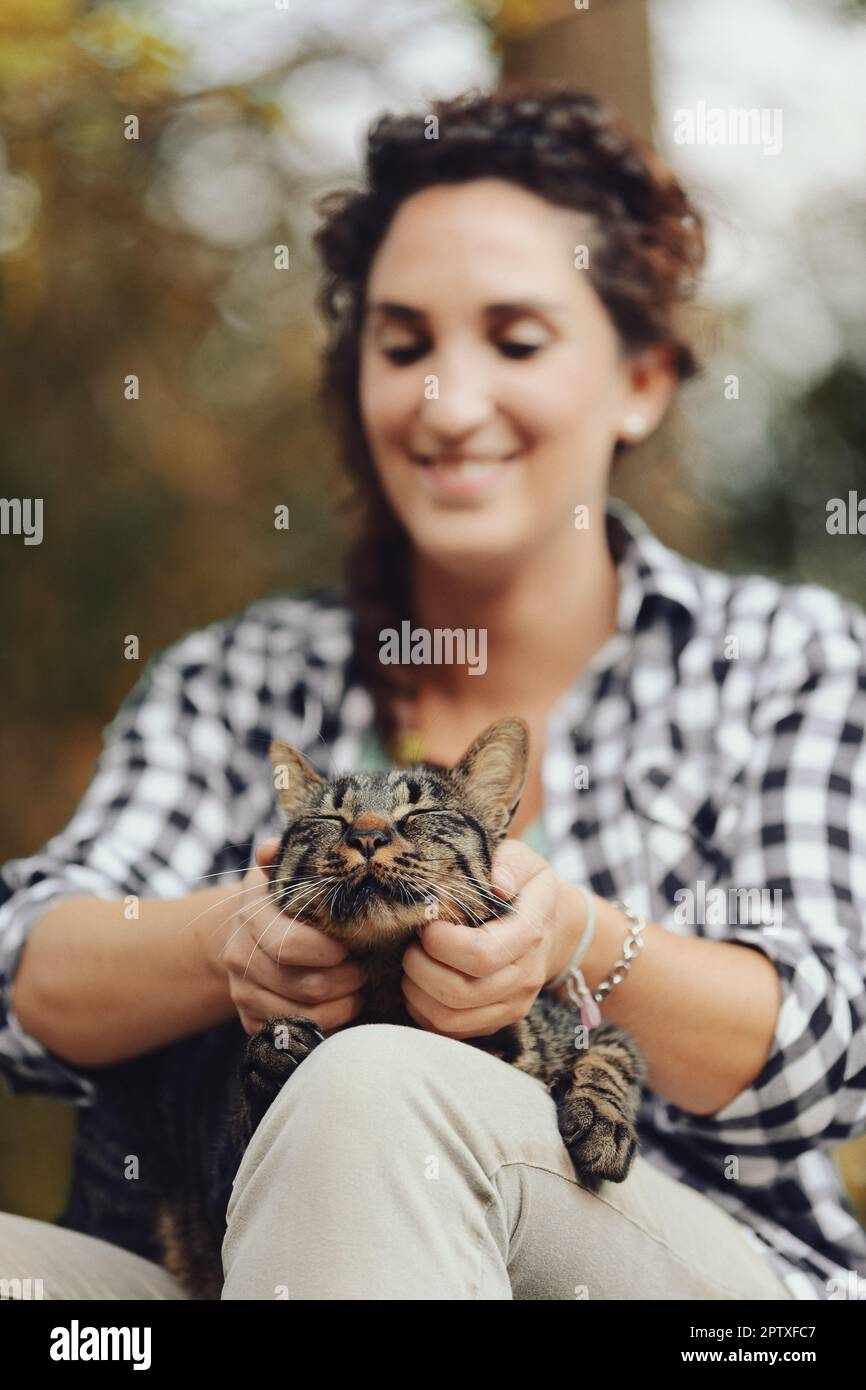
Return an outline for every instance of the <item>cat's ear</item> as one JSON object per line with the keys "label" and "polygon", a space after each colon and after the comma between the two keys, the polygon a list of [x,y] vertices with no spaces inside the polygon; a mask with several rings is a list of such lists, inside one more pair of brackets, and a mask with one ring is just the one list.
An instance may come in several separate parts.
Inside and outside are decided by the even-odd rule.
{"label": "cat's ear", "polygon": [[300,752],[282,740],[274,740],[269,747],[277,801],[289,824],[297,819],[310,804],[311,792],[325,780],[320,775]]}
{"label": "cat's ear", "polygon": [[529,729],[525,721],[517,716],[492,722],[473,742],[453,770],[476,809],[483,824],[490,834],[497,837],[504,836],[517,810],[527,776],[529,752]]}

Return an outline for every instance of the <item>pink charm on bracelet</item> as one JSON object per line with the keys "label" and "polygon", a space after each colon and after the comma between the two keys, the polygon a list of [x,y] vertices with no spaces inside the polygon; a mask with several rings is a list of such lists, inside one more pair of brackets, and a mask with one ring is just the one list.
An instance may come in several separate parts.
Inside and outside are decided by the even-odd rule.
{"label": "pink charm on bracelet", "polygon": [[590,1030],[598,1026],[602,1020],[602,1015],[592,992],[589,988],[581,971],[577,967],[573,967],[566,982],[567,991],[572,1002],[578,1007],[583,1025]]}

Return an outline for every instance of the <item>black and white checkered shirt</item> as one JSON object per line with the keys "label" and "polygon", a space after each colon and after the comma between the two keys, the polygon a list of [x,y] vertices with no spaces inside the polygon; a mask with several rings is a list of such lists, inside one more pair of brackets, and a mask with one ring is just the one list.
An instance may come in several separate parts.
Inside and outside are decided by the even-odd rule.
{"label": "black and white checkered shirt", "polygon": [[[622,897],[648,918],[678,933],[752,945],[773,960],[782,980],[782,1004],[769,1057],[753,1083],[714,1116],[695,1116],[648,1092],[641,1111],[642,1152],[649,1161],[724,1207],[799,1299],[864,1297],[866,1238],[846,1198],[832,1153],[834,1145],[866,1132],[866,615],[824,588],[710,571],[665,548],[631,510],[613,502],[608,513],[608,535],[620,569],[619,628],[550,715],[543,767],[544,823],[550,865],[561,880],[586,882],[603,897]],[[31,857],[7,863],[0,874],[0,1067],[13,1093],[40,1093],[99,1110],[99,1076],[66,1063],[24,1032],[11,1007],[11,984],[29,928],[48,905],[67,895],[178,897],[215,881],[203,875],[247,868],[254,843],[280,830],[267,754],[274,736],[299,747],[323,769],[351,770],[372,720],[372,704],[357,675],[348,610],[336,589],[264,598],[234,618],[194,631],[152,660],[108,727],[93,779],[68,826]],[[775,909],[767,920],[730,910],[731,890],[761,890]],[[132,1236],[96,1230],[132,1246]]]}

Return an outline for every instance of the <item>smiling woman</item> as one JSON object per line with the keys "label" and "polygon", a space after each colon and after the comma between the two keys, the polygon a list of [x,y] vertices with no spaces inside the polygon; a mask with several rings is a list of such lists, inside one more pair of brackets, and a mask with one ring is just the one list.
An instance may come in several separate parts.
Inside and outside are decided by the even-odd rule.
{"label": "smiling woman", "polygon": [[[677,385],[699,370],[690,346],[675,331],[676,306],[693,290],[704,253],[702,222],[675,178],[614,112],[590,96],[551,88],[535,94],[522,88],[510,99],[472,95],[438,106],[435,140],[421,116],[385,116],[370,134],[366,189],[328,195],[322,205],[326,221],[315,239],[327,269],[321,302],[335,329],[325,356],[325,386],[351,473],[357,480],[358,542],[348,570],[358,629],[358,648],[380,727],[389,739],[421,720],[418,687],[430,681],[381,670],[372,634],[408,613],[411,586],[415,620],[428,628],[441,624],[463,583],[507,586],[517,558],[543,568],[545,588],[558,596],[563,644],[539,633],[542,653],[523,648],[519,664],[535,673],[532,699],[544,701],[572,678],[615,627],[615,570],[598,526],[577,552],[566,521],[578,502],[603,509],[611,460],[658,425]],[[486,682],[491,709],[514,684],[515,670],[501,660],[498,675]],[[470,721],[436,749],[443,761],[456,752]],[[550,659],[555,646],[568,655],[558,667]],[[576,608],[582,638],[574,640]],[[536,764],[529,784],[539,787]]]}
{"label": "smiling woman", "polygon": [[[611,469],[622,449],[653,430],[697,363],[675,328],[675,309],[692,288],[704,254],[700,219],[672,173],[594,96],[556,88],[475,94],[433,104],[438,138],[430,140],[430,112],[383,116],[370,132],[364,187],[328,195],[316,243],[324,261],[325,392],[355,487],[358,525],[342,588],[274,597],[184,639],[154,662],[113,723],[91,788],[67,830],[29,860],[5,866],[0,895],[0,1056],[14,1083],[91,1103],[65,1226],[103,1238],[103,1283],[141,1288],[141,1268],[117,1274],[117,1245],[152,1257],[155,1192],[125,1180],[124,1156],[139,1151],[128,1107],[154,1049],[165,1118],[192,1116],[201,1142],[181,1145],[173,1180],[222,1246],[223,1299],[475,1299],[820,1299],[866,1261],[866,1240],[847,1206],[828,1149],[866,1127],[863,842],[866,617],[826,590],[707,570],[674,554],[608,495]],[[525,781],[507,797],[508,836],[491,857],[489,887],[513,909],[478,928],[422,913],[391,980],[401,1019],[360,1025],[369,981],[340,940],[358,903],[344,893],[332,936],[274,906],[268,882],[281,851],[266,753],[271,741],[329,769],[334,786],[304,837],[362,875],[363,902],[378,902],[394,844],[382,805],[358,805],[359,825],[338,827],[349,779],[379,796],[395,763],[420,765],[392,786],[434,784],[493,723],[518,717],[529,736]],[[636,1040],[647,1066],[636,1125],[641,1154],[595,1193],[578,1180],[557,1121],[558,1088],[485,1052],[485,1039],[528,1018],[542,1000],[575,1003],[573,1050],[593,1070],[600,1097],[582,1101],[566,1142],[594,1146],[600,1116],[636,1071],[597,1073],[587,1035],[617,1027]],[[213,1116],[200,1111],[204,1078],[221,1078],[220,1025],[253,1034],[284,1018],[303,1023],[305,1054],[269,1103],[227,1191],[209,1205],[194,1174],[213,1152]],[[485,633],[482,679],[453,662],[382,661],[383,633]],[[681,891],[707,887],[782,893],[782,922],[676,918]],[[10,1276],[44,1268],[45,1230],[14,1224]],[[51,1298],[80,1288],[88,1247],[74,1261],[59,1242]],[[437,818],[423,815],[409,837],[435,845],[432,893],[447,890]],[[502,769],[494,757],[475,787],[487,794]],[[300,864],[305,892],[334,890]],[[371,745],[382,774],[357,772]]]}

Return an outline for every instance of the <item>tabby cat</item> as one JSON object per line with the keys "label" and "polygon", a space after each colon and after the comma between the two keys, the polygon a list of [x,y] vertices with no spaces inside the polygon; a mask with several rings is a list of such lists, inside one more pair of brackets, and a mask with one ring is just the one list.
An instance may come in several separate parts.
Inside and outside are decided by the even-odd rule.
{"label": "tabby cat", "polygon": [[[504,718],[481,732],[453,769],[423,764],[404,769],[322,778],[301,753],[279,740],[270,745],[278,803],[287,821],[268,887],[278,906],[339,940],[363,963],[366,976],[363,1011],[350,1025],[380,1022],[416,1027],[403,1004],[401,959],[412,936],[432,917],[478,926],[515,909],[490,888],[491,857],[515,815],[527,776],[529,729],[521,718]],[[638,1148],[636,1122],[645,1070],[635,1039],[614,1024],[601,1023],[583,1049],[576,1046],[574,1010],[542,993],[525,1019],[470,1042],[544,1082],[556,1102],[559,1128],[580,1182],[594,1192],[604,1180],[621,1183],[627,1176]],[[163,1202],[160,1225],[166,1265],[194,1297],[219,1299],[222,1282],[220,1222],[212,1214],[226,1202],[231,1178],[258,1123],[289,1077],[324,1037],[312,1020],[296,1017],[271,1019],[254,1037],[231,1035],[224,1059],[229,1087],[208,1114],[219,1132],[208,1140],[211,1169],[222,1166],[223,1190],[208,1222],[192,1189],[197,1168],[188,1155],[174,1169],[179,1176]]]}

